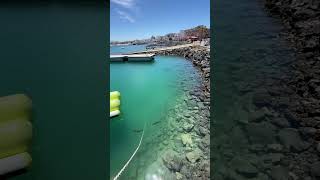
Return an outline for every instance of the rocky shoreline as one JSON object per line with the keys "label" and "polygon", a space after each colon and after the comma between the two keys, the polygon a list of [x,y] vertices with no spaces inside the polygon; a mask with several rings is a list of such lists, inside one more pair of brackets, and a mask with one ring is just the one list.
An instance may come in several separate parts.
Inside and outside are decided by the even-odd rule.
{"label": "rocky shoreline", "polygon": [[[191,61],[190,68],[195,65],[199,70],[193,72],[187,69],[182,75],[184,80],[177,83],[182,94],[177,100],[177,102],[165,111],[163,119],[157,122],[151,124],[149,129],[153,132],[151,136],[145,140],[143,147],[147,147],[140,150],[135,160],[137,164],[135,169],[130,172],[129,179],[153,179],[153,176],[162,177],[160,178],[169,180],[200,179],[210,179],[210,86],[210,69],[209,65],[210,61],[210,51],[202,47],[190,47],[158,52],[157,55],[181,56]],[[148,162],[140,160],[139,155],[148,156]]]}
{"label": "rocky shoreline", "polygon": [[[263,32],[275,38],[267,41],[273,46],[252,47],[241,49],[240,57],[234,57],[235,61],[229,63],[229,67],[232,71],[227,82],[232,82],[234,85],[226,85],[226,89],[230,89],[229,96],[234,93],[234,97],[228,97],[234,101],[234,105],[229,102],[230,110],[222,121],[228,121],[230,126],[224,126],[223,122],[215,131],[215,137],[212,143],[214,153],[212,158],[216,162],[220,162],[215,164],[215,179],[247,179],[298,180],[302,179],[315,180],[320,178],[320,94],[319,23],[319,1],[306,0],[302,1],[291,1],[265,0],[265,6],[271,15],[280,18],[285,26],[285,30],[280,38],[271,32]],[[291,47],[287,49],[279,46],[284,38],[291,42]],[[291,56],[291,48],[295,54]],[[284,46],[290,46],[286,42]],[[242,77],[243,73],[247,75]]]}
{"label": "rocky shoreline", "polygon": [[200,89],[193,89],[191,90],[186,90],[186,93],[184,97],[180,98],[174,108],[169,111],[168,118],[168,123],[170,132],[168,133],[174,140],[160,155],[162,162],[167,169],[172,173],[174,173],[173,179],[181,180],[186,179],[210,179],[210,114],[209,107],[204,104],[206,103],[200,100],[201,96],[199,92]]}
{"label": "rocky shoreline", "polygon": [[287,156],[291,163],[289,170],[295,174],[298,179],[316,179],[320,178],[320,113],[319,109],[320,101],[320,39],[320,21],[319,17],[320,13],[320,1],[305,0],[303,1],[290,1],[266,0],[265,5],[271,15],[280,17],[285,27],[284,37],[288,39],[295,50],[296,56],[289,68],[290,74],[282,79],[277,87],[283,91],[278,90],[280,97],[286,97],[287,101],[282,102],[286,109],[286,115],[290,120],[290,131],[295,133],[299,140],[300,145],[296,144],[295,150],[288,152]]}
{"label": "rocky shoreline", "polygon": [[[247,35],[238,39],[242,44],[231,43],[227,38],[225,43],[230,43],[230,51],[223,51],[224,47],[217,47],[216,52],[227,52],[215,58],[218,64],[224,59],[223,66],[215,66],[215,86],[219,86],[214,93],[216,100],[218,96],[224,98],[216,101],[214,126],[214,137],[211,142],[213,166],[214,170],[213,177],[217,180],[231,179],[240,180],[250,179],[269,180],[315,180],[320,178],[320,151],[319,138],[320,128],[319,97],[316,90],[320,86],[319,75],[319,53],[314,47],[320,48],[317,44],[313,44],[317,38],[319,34],[312,29],[309,22],[299,22],[307,25],[301,33],[292,35],[293,31],[288,30],[287,36],[278,36],[282,28],[280,19],[272,19],[262,11],[263,2],[255,2],[251,3],[242,2],[243,7],[230,7],[231,10],[239,12],[239,20],[235,16],[232,22],[227,22],[224,26],[234,30],[234,34],[230,33],[231,39],[238,38],[236,34],[242,33]],[[297,4],[297,1],[286,1],[266,0],[266,7],[272,7],[280,13],[297,13],[285,5],[292,2]],[[240,24],[247,21],[252,23],[246,28],[241,28],[233,24],[235,18]],[[285,39],[296,43],[296,39],[300,42],[300,46],[295,46],[297,54]],[[300,16],[306,18],[301,8],[296,19]],[[304,20],[312,22],[317,20],[307,18]],[[240,49],[238,53],[233,53],[236,48]],[[298,6],[305,6],[305,1]],[[311,11],[306,7],[306,13]]]}
{"label": "rocky shoreline", "polygon": [[164,164],[170,171],[175,173],[175,179],[210,179],[210,49],[205,47],[197,46],[193,47],[188,47],[162,51],[155,53],[158,55],[178,56],[183,57],[192,62],[193,65],[200,71],[200,75],[202,80],[200,85],[193,89],[184,88],[186,94],[169,113],[169,121],[168,121],[171,132],[177,140],[171,148],[163,152],[162,160]]}

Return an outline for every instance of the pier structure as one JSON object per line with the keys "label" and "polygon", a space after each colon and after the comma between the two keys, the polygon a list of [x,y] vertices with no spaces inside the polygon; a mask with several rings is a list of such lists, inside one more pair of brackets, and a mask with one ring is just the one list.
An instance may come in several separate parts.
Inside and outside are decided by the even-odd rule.
{"label": "pier structure", "polygon": [[140,54],[126,54],[114,55],[110,55],[110,58],[111,62],[127,62],[125,61],[133,62],[138,61],[136,62],[143,61],[153,61],[154,59],[155,54],[151,53],[146,54],[142,53]]}
{"label": "pier structure", "polygon": [[154,60],[154,56],[159,52],[164,51],[168,51],[176,49],[184,48],[188,47],[199,46],[199,43],[190,43],[192,44],[187,44],[174,46],[159,48],[152,49],[139,51],[116,55],[110,55],[110,58],[111,62],[127,62],[125,61],[133,62],[146,61],[144,62],[152,61]]}

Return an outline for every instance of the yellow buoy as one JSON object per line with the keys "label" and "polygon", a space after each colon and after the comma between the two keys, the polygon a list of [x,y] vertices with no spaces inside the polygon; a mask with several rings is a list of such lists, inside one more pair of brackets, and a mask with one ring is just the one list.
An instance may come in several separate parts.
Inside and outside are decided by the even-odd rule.
{"label": "yellow buoy", "polygon": [[32,161],[32,159],[28,152],[24,152],[19,154],[18,154],[4,158],[0,159],[0,175],[2,175],[15,171],[29,167]]}
{"label": "yellow buoy", "polygon": [[114,92],[110,92],[110,117],[113,117],[119,115],[120,113],[119,106],[120,108],[120,92],[116,91],[112,91]]}
{"label": "yellow buoy", "polygon": [[0,122],[1,122],[14,119],[20,117],[27,117],[29,118],[31,114],[32,102],[30,98],[23,94],[14,94],[16,95],[12,95],[1,97],[0,98]]}
{"label": "yellow buoy", "polygon": [[119,99],[120,97],[120,92],[116,91],[112,91],[114,92],[110,92],[110,100]]}
{"label": "yellow buoy", "polygon": [[27,151],[32,139],[32,123],[24,119],[16,119],[14,120],[9,121],[2,123],[0,123],[0,159],[9,156]]}
{"label": "yellow buoy", "polygon": [[111,100],[110,103],[110,109],[119,107],[120,105],[120,100],[116,99],[115,100]]}
{"label": "yellow buoy", "polygon": [[31,157],[28,153],[29,147],[31,143],[32,135],[32,124],[30,120],[31,115],[32,103],[30,98],[23,94],[16,94],[3,97],[0,97],[0,176],[11,172],[25,168],[29,166],[31,162]]}

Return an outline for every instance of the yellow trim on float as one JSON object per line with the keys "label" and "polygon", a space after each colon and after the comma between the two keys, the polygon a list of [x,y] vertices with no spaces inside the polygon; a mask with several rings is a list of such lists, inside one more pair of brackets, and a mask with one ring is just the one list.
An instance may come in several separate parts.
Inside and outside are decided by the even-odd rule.
{"label": "yellow trim on float", "polygon": [[120,92],[116,91],[112,91],[114,92],[110,92],[110,117],[112,117],[116,116],[120,114],[120,109],[119,111],[120,105]]}
{"label": "yellow trim on float", "polygon": [[28,153],[32,138],[32,128],[33,130],[31,119],[32,102],[30,98],[23,94],[16,94],[14,95],[0,97],[0,176],[9,173],[22,169],[28,168],[30,166],[32,159],[29,153]]}

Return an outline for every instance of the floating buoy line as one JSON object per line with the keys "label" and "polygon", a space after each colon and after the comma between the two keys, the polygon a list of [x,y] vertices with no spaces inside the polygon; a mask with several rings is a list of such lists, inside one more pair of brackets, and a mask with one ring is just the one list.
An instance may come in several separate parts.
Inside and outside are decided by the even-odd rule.
{"label": "floating buoy line", "polygon": [[[120,92],[116,91],[112,91],[114,92],[110,92],[110,117],[112,117],[116,116],[120,114]],[[140,138],[140,139],[139,143],[137,147],[129,159],[117,174],[113,179],[113,180],[117,180],[123,172],[127,167],[131,161],[138,151],[141,145],[144,135],[146,124],[146,122],[145,122],[142,134]]]}
{"label": "floating buoy line", "polygon": [[129,159],[126,163],[117,174],[113,179],[113,180],[117,180],[129,164],[139,149],[143,139],[146,125],[146,122],[145,122],[143,130],[139,143],[137,147]]}

